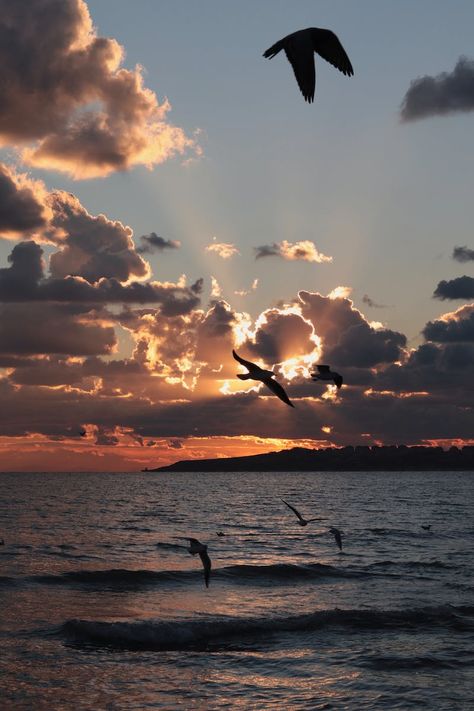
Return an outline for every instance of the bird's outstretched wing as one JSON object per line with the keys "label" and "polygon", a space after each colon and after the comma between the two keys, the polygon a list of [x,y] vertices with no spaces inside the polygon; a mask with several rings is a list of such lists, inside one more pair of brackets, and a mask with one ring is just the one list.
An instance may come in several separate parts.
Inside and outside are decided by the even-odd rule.
{"label": "bird's outstretched wing", "polygon": [[309,103],[313,102],[314,98],[316,78],[315,72],[314,55],[310,45],[296,41],[287,40],[285,44],[285,53],[293,69],[296,80],[305,100]]}
{"label": "bird's outstretched wing", "polygon": [[296,508],[291,505],[287,502],[285,500],[281,499],[295,514],[298,518],[300,520],[304,520],[303,518]]}
{"label": "bird's outstretched wing", "polygon": [[337,389],[340,389],[343,383],[343,377],[340,375],[338,374],[334,376],[334,382],[337,387]]}
{"label": "bird's outstretched wing", "polygon": [[206,587],[209,587],[210,574],[211,570],[211,561],[207,551],[199,553],[200,558],[203,565],[204,571],[204,575],[205,583]]}
{"label": "bird's outstretched wing", "polygon": [[199,540],[195,538],[191,538],[187,537],[188,538],[184,538],[184,540],[187,540],[191,543],[189,544],[202,545]]}
{"label": "bird's outstretched wing", "polygon": [[353,68],[348,56],[335,33],[328,29],[312,28],[311,34],[313,47],[314,51],[345,75],[350,76],[354,74]]}
{"label": "bird's outstretched wing", "polygon": [[271,59],[277,54],[284,48],[285,37],[277,42],[268,49],[263,53],[263,57],[268,58],[266,59]]}
{"label": "bird's outstretched wing", "polygon": [[291,407],[295,407],[288,397],[283,387],[276,381],[270,377],[269,378],[265,378],[264,382],[267,387],[284,402]]}
{"label": "bird's outstretched wing", "polygon": [[330,366],[328,365],[316,365],[316,369],[317,368],[319,373],[329,372],[330,370]]}
{"label": "bird's outstretched wing", "polygon": [[242,365],[248,368],[248,369],[257,367],[255,365],[255,364],[240,357],[235,351],[236,350],[232,350],[232,354],[235,360],[239,362]]}

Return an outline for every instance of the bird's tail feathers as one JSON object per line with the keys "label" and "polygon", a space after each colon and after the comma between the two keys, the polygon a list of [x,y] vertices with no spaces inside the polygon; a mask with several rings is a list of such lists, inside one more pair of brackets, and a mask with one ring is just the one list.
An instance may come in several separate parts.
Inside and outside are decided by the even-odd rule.
{"label": "bird's tail feathers", "polygon": [[246,373],[248,374],[237,374],[237,378],[239,378],[241,380],[246,380],[251,378],[250,374]]}

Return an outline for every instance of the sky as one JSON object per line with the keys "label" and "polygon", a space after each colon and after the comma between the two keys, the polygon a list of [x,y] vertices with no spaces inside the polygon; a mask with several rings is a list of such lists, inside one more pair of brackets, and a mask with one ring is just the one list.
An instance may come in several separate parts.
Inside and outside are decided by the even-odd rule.
{"label": "sky", "polygon": [[[135,470],[187,458],[233,456],[297,446],[338,446],[350,444],[461,444],[474,442],[474,278],[472,125],[474,106],[473,4],[458,0],[455,13],[447,2],[395,0],[261,2],[80,0],[0,1],[0,53],[3,96],[0,119],[0,470]],[[335,30],[355,67],[350,79],[317,56],[315,104],[305,104],[284,53],[266,61],[261,54],[283,35],[311,25]],[[273,371],[296,406],[292,410],[257,383],[238,380],[231,349]],[[310,380],[315,363],[328,363],[345,377],[342,389]]]}

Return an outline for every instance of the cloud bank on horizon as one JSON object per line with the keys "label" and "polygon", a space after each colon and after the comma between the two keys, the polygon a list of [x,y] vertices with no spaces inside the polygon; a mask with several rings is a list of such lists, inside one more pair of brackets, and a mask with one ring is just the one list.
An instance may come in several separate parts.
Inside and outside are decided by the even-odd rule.
{"label": "cloud bank on horizon", "polygon": [[[95,445],[114,449],[126,440],[128,447],[157,447],[183,455],[191,438],[256,438],[273,442],[318,441],[322,431],[327,444],[422,442],[473,438],[474,422],[472,399],[465,382],[474,382],[474,303],[466,304],[425,324],[422,344],[411,349],[404,334],[367,318],[350,297],[351,288],[337,285],[327,294],[305,288],[252,316],[223,299],[220,278],[213,278],[209,302],[205,302],[203,281],[199,274],[175,281],[155,280],[147,255],[158,253],[160,274],[166,269],[166,255],[182,246],[151,231],[135,242],[133,228],[103,214],[92,215],[76,196],[61,190],[53,191],[15,167],[0,163],[0,235],[14,242],[5,266],[0,267],[0,436],[50,444],[77,440],[80,426],[93,435]],[[63,171],[76,177],[98,177],[139,164],[154,165],[196,146],[181,130],[165,122],[169,104],[159,105],[154,94],[144,87],[140,69],[121,69],[122,50],[115,41],[98,37],[83,0],[41,0],[27,13],[25,3],[0,2],[0,53],[7,89],[0,110],[0,136],[4,145],[20,146],[20,158],[29,166]],[[296,408],[288,414],[258,384],[238,381],[231,349],[275,371]],[[333,257],[322,254],[311,240],[282,241],[256,247],[255,261],[272,256],[291,262],[330,263]],[[434,295],[442,299],[474,299],[474,279],[467,276],[438,284]],[[313,366],[323,361],[344,375],[345,385],[338,394],[332,385],[314,384],[308,377]],[[240,251],[234,243],[211,241],[206,250],[229,262]],[[471,261],[471,249],[457,247],[456,261]],[[257,276],[249,288],[232,291],[242,297],[257,289]],[[361,300],[371,308],[384,308],[366,295]]]}

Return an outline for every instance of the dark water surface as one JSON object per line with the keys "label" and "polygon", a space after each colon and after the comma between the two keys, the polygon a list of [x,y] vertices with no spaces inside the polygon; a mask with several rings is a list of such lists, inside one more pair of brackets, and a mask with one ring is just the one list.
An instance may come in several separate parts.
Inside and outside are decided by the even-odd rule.
{"label": "dark water surface", "polygon": [[[0,560],[0,705],[2,709],[268,709],[298,710],[427,709],[434,710],[474,709],[474,473],[267,473],[241,474],[178,473],[100,474],[0,474]],[[180,536],[193,536],[208,544],[213,566],[209,590],[205,588],[200,558],[189,555]],[[301,528],[279,497],[298,507],[305,516],[324,519]],[[344,531],[342,554],[327,529],[333,525]]]}

